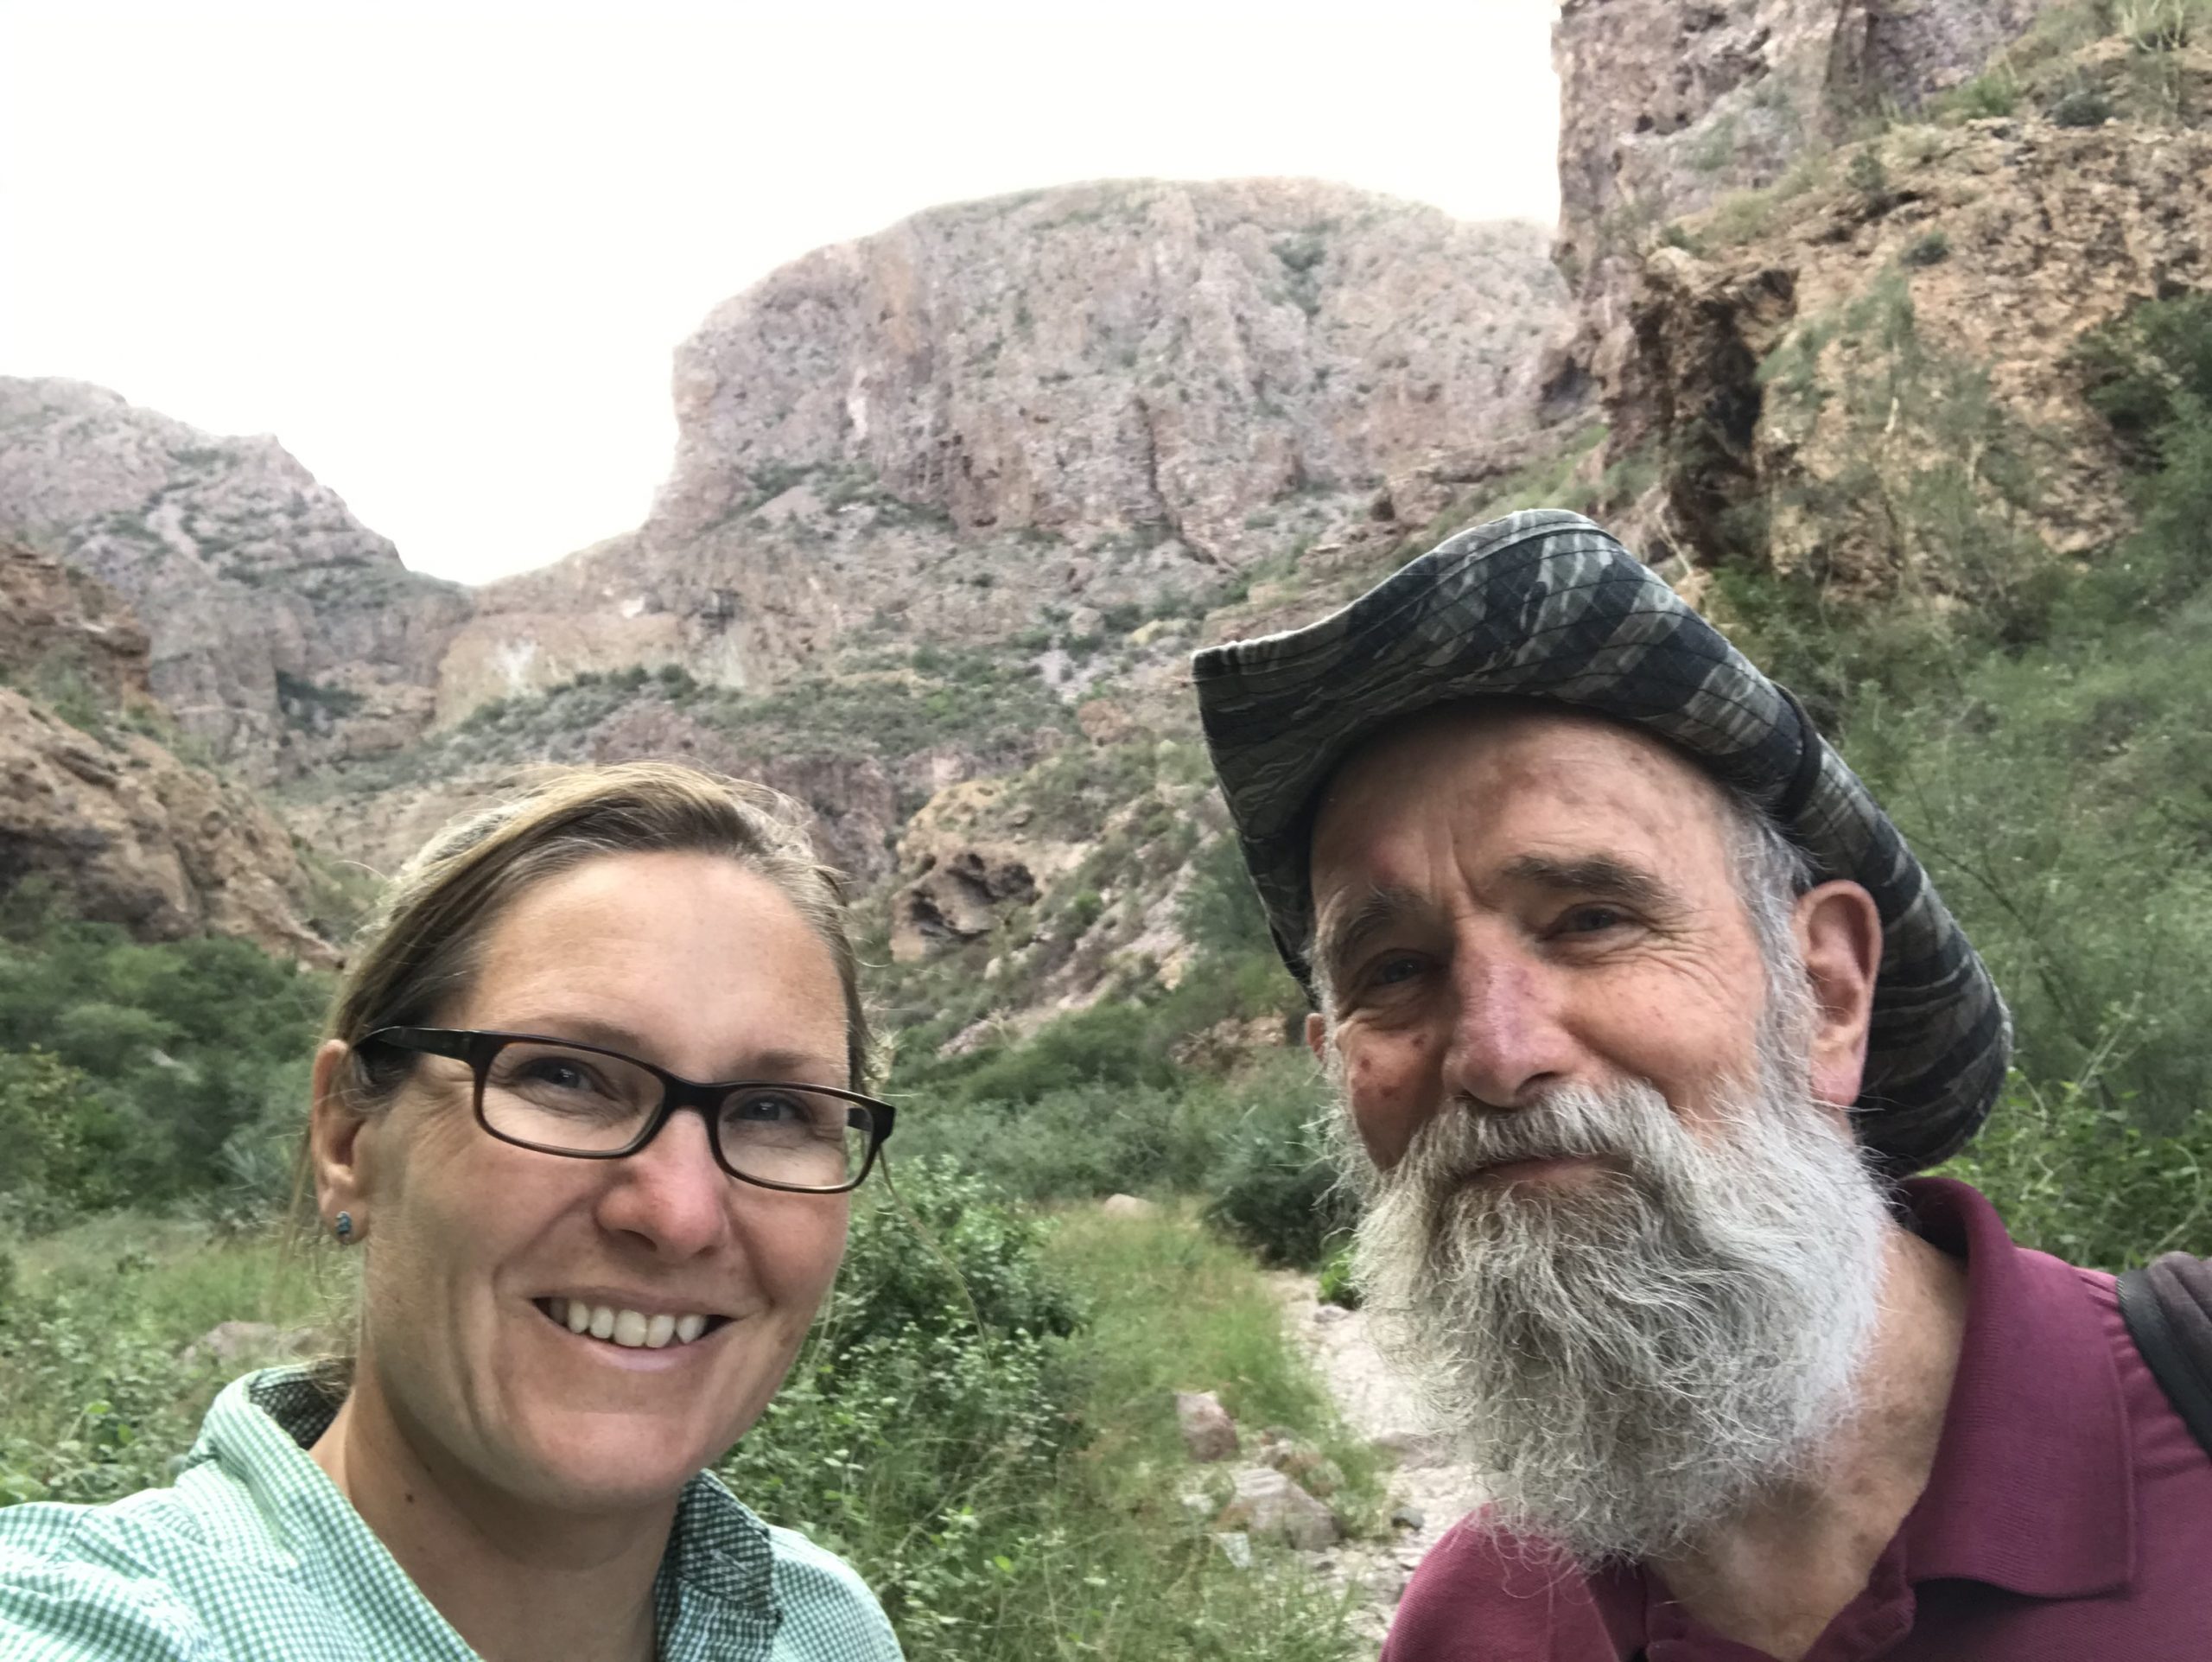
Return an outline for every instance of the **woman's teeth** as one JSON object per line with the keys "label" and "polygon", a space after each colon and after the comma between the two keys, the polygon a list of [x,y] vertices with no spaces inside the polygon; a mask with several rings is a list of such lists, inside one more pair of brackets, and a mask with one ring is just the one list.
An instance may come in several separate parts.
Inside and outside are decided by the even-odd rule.
{"label": "woman's teeth", "polygon": [[593,1337],[627,1347],[661,1348],[673,1343],[688,1343],[698,1338],[706,1328],[709,1317],[696,1314],[673,1315],[663,1313],[650,1315],[633,1310],[588,1303],[582,1301],[552,1298],[543,1302],[549,1315],[578,1334],[588,1334]]}

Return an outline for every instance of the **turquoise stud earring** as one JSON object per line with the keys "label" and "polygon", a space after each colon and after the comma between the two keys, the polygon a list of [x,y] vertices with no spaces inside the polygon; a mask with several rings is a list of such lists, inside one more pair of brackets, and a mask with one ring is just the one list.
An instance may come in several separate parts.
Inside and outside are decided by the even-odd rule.
{"label": "turquoise stud earring", "polygon": [[340,1211],[334,1219],[334,1230],[336,1239],[341,1246],[350,1245],[353,1232],[353,1223],[349,1212]]}

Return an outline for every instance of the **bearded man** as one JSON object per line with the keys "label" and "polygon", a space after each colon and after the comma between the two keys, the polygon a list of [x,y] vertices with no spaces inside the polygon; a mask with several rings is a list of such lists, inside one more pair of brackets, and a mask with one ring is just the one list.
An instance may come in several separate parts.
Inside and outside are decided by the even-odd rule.
{"label": "bearded man", "polygon": [[2127,1336],[2111,1278],[2012,1245],[1988,1202],[1955,1180],[1906,1179],[1965,1144],[2002,1086],[2010,1028],[1998,991],[1893,826],[1796,704],[1602,531],[1577,515],[1524,513],[1452,538],[1343,611],[1304,629],[1207,650],[1193,665],[1209,745],[1280,948],[1317,1001],[1307,1036],[1341,1095],[1346,1161],[1365,1198],[1355,1268],[1381,1335],[1487,1478],[1493,1501],[1447,1534],[1415,1574],[1385,1648],[1385,1661],[1911,1662],[2200,1662],[2212,1655],[2212,1466]]}

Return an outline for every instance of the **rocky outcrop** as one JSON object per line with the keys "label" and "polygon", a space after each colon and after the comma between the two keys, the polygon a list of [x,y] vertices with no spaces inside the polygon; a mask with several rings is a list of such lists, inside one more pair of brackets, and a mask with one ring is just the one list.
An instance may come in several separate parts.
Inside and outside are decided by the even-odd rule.
{"label": "rocky outcrop", "polygon": [[94,580],[22,548],[0,547],[0,675],[54,698],[60,710],[17,688],[0,685],[0,893],[34,877],[60,893],[73,915],[123,925],[143,939],[165,939],[211,932],[236,935],[312,964],[334,963],[337,953],[303,922],[309,884],[287,832],[246,790],[208,770],[184,764],[150,733],[165,718],[148,693],[146,638],[119,598]]}
{"label": "rocky outcrop", "polygon": [[[2076,128],[2028,115],[1949,127],[1903,126],[1853,149],[1878,192],[1842,180],[1790,204],[1771,232],[1740,246],[1657,250],[1640,270],[1628,351],[1608,405],[1615,446],[1666,459],[1643,540],[1656,558],[1676,553],[1700,563],[1741,552],[1864,591],[1916,580],[1983,604],[2009,580],[2001,559],[1980,572],[1944,568],[1945,550],[1914,548],[1895,498],[1947,468],[2027,546],[2078,555],[2107,544],[2129,512],[2109,428],[2088,405],[2075,348],[2084,333],[2144,299],[2212,286],[2212,204],[2199,187],[2212,168],[2212,133],[2121,122]],[[2125,73],[2127,48],[2114,41],[2084,55],[2079,75]]]}
{"label": "rocky outcrop", "polygon": [[977,780],[954,784],[933,796],[904,828],[897,847],[898,884],[892,893],[890,946],[894,962],[912,963],[992,934],[1014,907],[1036,903],[1042,888],[1077,865],[1084,850],[1065,837],[1037,834],[1033,816],[1005,780]]}
{"label": "rocky outcrop", "polygon": [[81,382],[0,379],[0,536],[13,537],[110,584],[149,626],[151,688],[183,726],[251,780],[272,780],[327,760],[391,748],[418,733],[431,714],[435,666],[449,636],[470,608],[465,590],[407,571],[390,542],[366,529],[272,438],[219,438]]}
{"label": "rocky outcrop", "polygon": [[718,685],[760,689],[880,639],[979,644],[1057,621],[1197,597],[1335,514],[1356,514],[1385,475],[1530,423],[1536,363],[1563,296],[1537,226],[1462,224],[1433,209],[1317,182],[1088,184],[931,211],[874,237],[811,253],[717,309],[677,355],[677,457],[645,525],[556,566],[489,587],[442,660],[438,717],[452,723],[484,701],[630,663],[675,662]]}
{"label": "rocky outcrop", "polygon": [[19,683],[67,691],[70,684],[102,705],[136,708],[151,706],[148,637],[121,597],[98,580],[21,545],[0,541],[0,666]]}
{"label": "rocky outcrop", "polygon": [[1662,224],[1706,208],[1728,192],[1770,184],[1807,150],[1835,143],[1879,111],[1915,111],[1929,95],[1967,80],[2054,0],[1565,0],[1553,36],[1562,98],[1560,144],[1560,220],[1555,252],[1577,302],[1568,360],[1548,371],[1556,381],[1590,374],[1609,387],[1628,348],[1628,303],[1640,260]]}

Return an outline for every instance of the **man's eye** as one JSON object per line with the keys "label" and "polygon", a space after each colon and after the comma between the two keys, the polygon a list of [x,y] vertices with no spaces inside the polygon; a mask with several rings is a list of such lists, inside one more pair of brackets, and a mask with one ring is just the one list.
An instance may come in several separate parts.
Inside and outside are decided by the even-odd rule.
{"label": "man's eye", "polygon": [[1400,984],[1413,978],[1420,973],[1422,962],[1412,954],[1393,954],[1378,961],[1368,977],[1370,985],[1383,986]]}
{"label": "man's eye", "polygon": [[1621,927],[1629,921],[1627,914],[1617,907],[1600,905],[1589,905],[1573,908],[1560,920],[1559,930],[1563,934],[1588,934],[1604,933]]}

